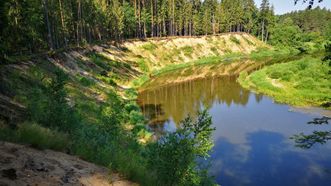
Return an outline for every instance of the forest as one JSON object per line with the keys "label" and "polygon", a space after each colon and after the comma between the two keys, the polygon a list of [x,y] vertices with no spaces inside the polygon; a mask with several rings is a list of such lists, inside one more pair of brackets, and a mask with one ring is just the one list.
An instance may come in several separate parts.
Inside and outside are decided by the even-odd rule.
{"label": "forest", "polygon": [[[330,10],[318,8],[308,11],[302,11],[294,12],[280,16],[275,15],[273,6],[267,0],[263,0],[260,5],[255,5],[254,0],[225,0],[221,1],[213,0],[123,0],[67,0],[58,0],[28,1],[9,0],[0,2],[0,40],[1,58],[12,55],[20,55],[84,44],[109,40],[110,39],[118,42],[124,39],[133,38],[161,37],[170,36],[194,36],[215,34],[231,32],[246,32],[254,35],[266,42],[273,38],[273,33],[278,33],[270,44],[275,44],[280,40],[285,39],[278,32],[284,24],[296,34],[295,40],[320,40],[325,31],[327,23],[331,20]],[[304,38],[298,35],[302,32],[306,33]],[[289,17],[292,21],[284,20]]]}

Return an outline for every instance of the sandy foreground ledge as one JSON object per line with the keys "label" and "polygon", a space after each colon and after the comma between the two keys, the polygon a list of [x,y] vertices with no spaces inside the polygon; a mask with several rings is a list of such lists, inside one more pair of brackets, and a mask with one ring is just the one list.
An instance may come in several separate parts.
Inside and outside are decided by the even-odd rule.
{"label": "sandy foreground ledge", "polygon": [[110,174],[108,169],[93,164],[82,160],[74,156],[72,156],[59,152],[48,150],[43,150],[43,151],[20,145],[0,141],[0,186],[12,186],[17,185],[21,186],[28,185],[33,186],[38,185],[42,186],[45,185],[52,186],[65,185],[108,186],[127,186],[138,185],[123,179],[117,174],[111,173]]}

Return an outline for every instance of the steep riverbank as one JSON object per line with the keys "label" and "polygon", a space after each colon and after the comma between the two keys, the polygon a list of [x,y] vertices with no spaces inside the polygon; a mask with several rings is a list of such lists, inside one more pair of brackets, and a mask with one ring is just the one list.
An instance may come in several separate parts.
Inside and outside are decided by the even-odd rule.
{"label": "steep riverbank", "polygon": [[[136,95],[135,90],[130,88],[132,81],[138,77],[148,76],[151,72],[166,68],[171,64],[177,65],[188,64],[192,61],[199,60],[214,56],[217,62],[219,56],[233,55],[239,52],[247,55],[251,52],[261,47],[268,47],[257,39],[247,34],[240,34],[236,33],[217,36],[208,36],[189,38],[173,38],[143,41],[128,41],[116,47],[110,44],[97,45],[65,50],[65,51],[21,58],[17,57],[10,63],[2,64],[0,68],[1,120],[0,138],[18,143],[28,144],[32,142],[34,146],[44,148],[54,148],[60,151],[67,151],[83,159],[109,168],[120,173],[125,178],[142,184],[152,183],[149,171],[146,167],[146,158],[142,155],[144,151],[144,144],[151,138],[151,134],[144,127],[144,120],[135,101]],[[55,115],[43,111],[52,109],[56,111]],[[56,105],[54,100],[59,100],[63,105]],[[66,138],[51,138],[58,135]],[[112,130],[119,130],[115,134],[111,133]],[[61,127],[60,122],[66,123]]]}

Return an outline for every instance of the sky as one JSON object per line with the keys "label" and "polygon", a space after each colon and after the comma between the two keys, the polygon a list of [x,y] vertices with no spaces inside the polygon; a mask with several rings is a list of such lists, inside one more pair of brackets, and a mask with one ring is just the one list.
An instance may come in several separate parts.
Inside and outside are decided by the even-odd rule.
{"label": "sky", "polygon": [[[305,9],[308,5],[308,2],[304,4],[302,4],[302,0],[296,5],[294,5],[294,0],[269,0],[271,4],[273,4],[275,8],[275,13],[278,15],[293,11],[297,10],[301,10]],[[322,8],[326,7],[327,9],[331,9],[331,0],[323,0],[323,2],[319,3],[318,4],[318,0],[315,0],[315,2],[314,7],[319,6]],[[262,0],[255,0],[255,2],[258,8],[260,5]]]}

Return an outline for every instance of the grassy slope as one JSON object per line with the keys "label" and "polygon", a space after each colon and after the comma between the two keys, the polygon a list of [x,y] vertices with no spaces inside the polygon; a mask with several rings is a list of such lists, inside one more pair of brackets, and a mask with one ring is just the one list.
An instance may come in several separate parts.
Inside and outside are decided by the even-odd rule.
{"label": "grassy slope", "polygon": [[323,64],[321,60],[318,58],[305,57],[305,58],[282,64],[276,64],[255,72],[249,75],[246,73],[242,73],[239,79],[240,84],[247,88],[251,88],[259,92],[272,96],[276,101],[301,106],[321,106],[331,102],[331,83],[330,68],[327,64]]}

